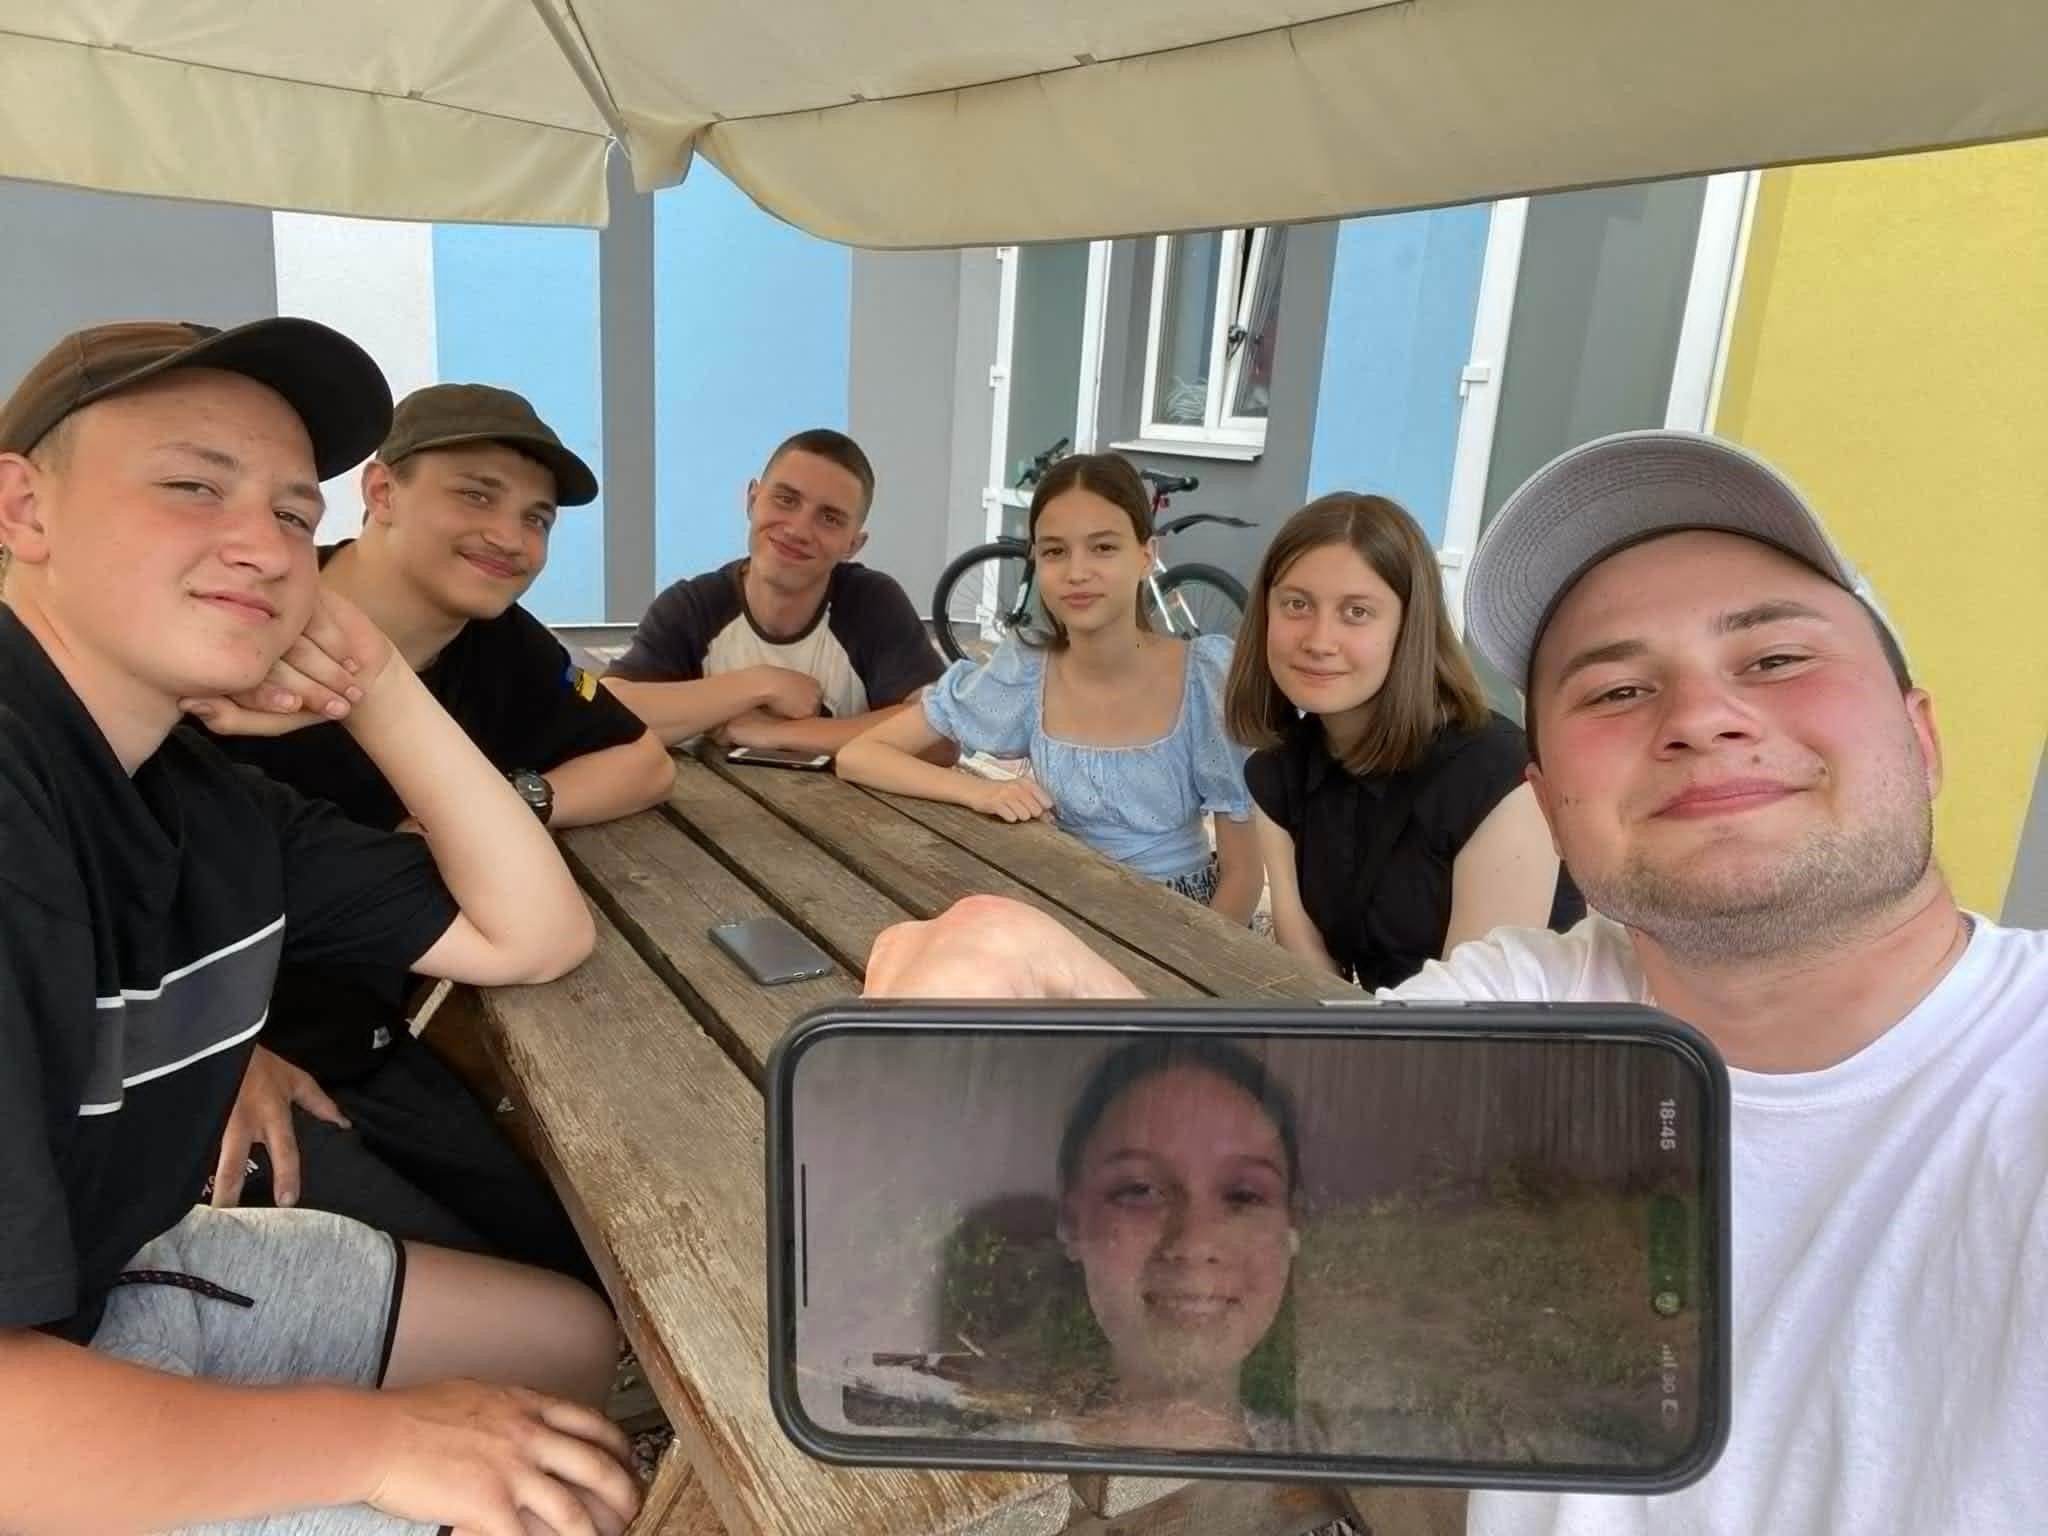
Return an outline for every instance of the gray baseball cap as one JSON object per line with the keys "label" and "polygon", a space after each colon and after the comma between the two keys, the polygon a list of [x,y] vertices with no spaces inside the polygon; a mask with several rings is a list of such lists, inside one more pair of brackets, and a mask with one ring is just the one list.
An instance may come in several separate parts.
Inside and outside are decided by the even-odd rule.
{"label": "gray baseball cap", "polygon": [[1623,548],[1663,534],[1687,530],[1715,530],[1739,534],[1776,547],[1864,600],[1883,618],[1866,583],[1833,541],[1803,495],[1765,460],[1730,442],[1707,434],[1660,429],[1617,433],[1571,449],[1537,471],[1511,494],[1476,545],[1462,598],[1468,639],[1499,672],[1525,690],[1537,641],[1562,599],[1591,568]]}

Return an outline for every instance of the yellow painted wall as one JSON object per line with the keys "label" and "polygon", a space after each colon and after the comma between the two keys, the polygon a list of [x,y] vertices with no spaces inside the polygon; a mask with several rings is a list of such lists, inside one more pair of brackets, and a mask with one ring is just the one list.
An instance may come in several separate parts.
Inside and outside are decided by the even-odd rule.
{"label": "yellow painted wall", "polygon": [[1949,774],[1937,808],[1937,853],[1965,904],[1996,917],[2006,890],[2048,723],[2048,141],[1766,173],[1760,189],[1715,429],[1779,463],[1813,501],[1897,624],[1919,681],[1933,693]]}

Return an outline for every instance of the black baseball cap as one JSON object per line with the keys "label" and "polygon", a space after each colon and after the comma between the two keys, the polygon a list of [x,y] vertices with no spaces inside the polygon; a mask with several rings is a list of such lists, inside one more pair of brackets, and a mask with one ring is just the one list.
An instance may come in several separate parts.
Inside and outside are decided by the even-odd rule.
{"label": "black baseball cap", "polygon": [[0,452],[28,453],[62,421],[85,406],[181,368],[204,367],[241,374],[274,390],[292,407],[309,432],[319,479],[331,479],[366,459],[387,432],[393,410],[389,387],[377,363],[355,341],[315,320],[276,316],[225,329],[190,322],[128,321],[89,327],[66,336],[29,370],[0,409]]}

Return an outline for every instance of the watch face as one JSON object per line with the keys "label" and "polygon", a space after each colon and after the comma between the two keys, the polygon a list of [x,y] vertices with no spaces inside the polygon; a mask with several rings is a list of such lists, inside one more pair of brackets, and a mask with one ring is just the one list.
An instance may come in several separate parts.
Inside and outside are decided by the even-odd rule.
{"label": "watch face", "polygon": [[528,805],[544,817],[552,805],[552,787],[541,774],[528,770],[521,770],[508,775],[508,779],[515,790]]}

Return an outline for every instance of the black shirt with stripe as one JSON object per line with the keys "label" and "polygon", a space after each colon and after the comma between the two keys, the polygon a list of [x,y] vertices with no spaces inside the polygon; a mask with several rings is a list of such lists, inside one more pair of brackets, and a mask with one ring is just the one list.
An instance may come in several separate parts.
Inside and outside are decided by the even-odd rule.
{"label": "black shirt with stripe", "polygon": [[201,1195],[281,962],[411,965],[444,934],[458,913],[421,839],[377,831],[228,760],[201,731],[180,726],[130,778],[78,697],[13,611],[0,608],[0,1087],[0,1327],[38,1327],[82,1343],[92,1336],[113,1279],[142,1245],[180,1221]]}
{"label": "black shirt with stripe", "polygon": [[[546,774],[572,759],[635,741],[647,733],[643,722],[574,662],[550,629],[516,603],[493,619],[468,622],[419,675],[430,693],[501,773],[524,769]],[[359,1079],[375,1069],[402,1023],[410,980],[403,966],[287,963],[280,972],[262,1044],[329,1084]],[[390,831],[407,815],[396,792],[342,724],[320,724],[276,738],[222,737],[217,743],[224,752],[307,795],[331,803],[359,822]],[[323,567],[346,542],[321,549]]]}

